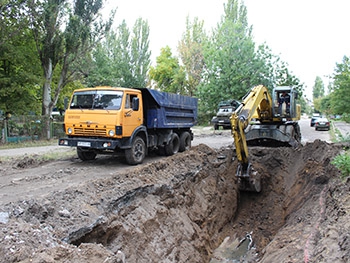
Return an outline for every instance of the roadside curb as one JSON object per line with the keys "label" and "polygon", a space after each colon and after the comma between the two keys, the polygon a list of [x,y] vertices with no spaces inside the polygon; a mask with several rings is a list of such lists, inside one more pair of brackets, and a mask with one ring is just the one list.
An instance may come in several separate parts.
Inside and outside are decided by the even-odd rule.
{"label": "roadside curb", "polygon": [[350,124],[343,121],[332,121],[331,123],[333,127],[333,129],[338,131],[343,138],[349,137],[350,135]]}

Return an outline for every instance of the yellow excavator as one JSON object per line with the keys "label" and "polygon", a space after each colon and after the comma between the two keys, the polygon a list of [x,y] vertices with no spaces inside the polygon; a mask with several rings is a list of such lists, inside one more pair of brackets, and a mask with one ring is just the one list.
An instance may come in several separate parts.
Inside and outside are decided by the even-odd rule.
{"label": "yellow excavator", "polygon": [[241,105],[235,110],[230,119],[238,163],[236,174],[238,178],[240,190],[259,192],[261,191],[261,181],[260,176],[253,168],[249,160],[248,149],[248,145],[274,147],[285,146],[298,147],[301,142],[301,137],[300,128],[298,122],[300,120],[301,110],[300,105],[296,103],[298,96],[297,90],[291,86],[287,86],[275,87],[271,96],[269,90],[263,85],[253,87],[243,98]]}

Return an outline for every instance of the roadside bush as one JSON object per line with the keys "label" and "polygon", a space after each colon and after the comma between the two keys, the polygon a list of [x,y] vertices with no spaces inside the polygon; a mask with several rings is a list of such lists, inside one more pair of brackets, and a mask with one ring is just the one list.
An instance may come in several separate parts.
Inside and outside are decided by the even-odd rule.
{"label": "roadside bush", "polygon": [[343,113],[342,118],[342,120],[348,123],[350,122],[350,114],[348,113]]}
{"label": "roadside bush", "polygon": [[343,179],[347,178],[350,174],[350,155],[347,151],[346,153],[342,154],[336,156],[331,163],[341,171],[342,175],[341,174],[342,179]]}

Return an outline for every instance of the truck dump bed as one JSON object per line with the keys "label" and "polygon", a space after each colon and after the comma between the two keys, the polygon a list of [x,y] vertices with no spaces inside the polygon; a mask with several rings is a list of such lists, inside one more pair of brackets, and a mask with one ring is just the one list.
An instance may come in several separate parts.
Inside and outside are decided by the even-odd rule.
{"label": "truck dump bed", "polygon": [[146,120],[147,128],[189,128],[195,125],[197,121],[197,98],[175,94],[168,93],[146,88],[138,88],[142,93],[143,98],[144,116]]}

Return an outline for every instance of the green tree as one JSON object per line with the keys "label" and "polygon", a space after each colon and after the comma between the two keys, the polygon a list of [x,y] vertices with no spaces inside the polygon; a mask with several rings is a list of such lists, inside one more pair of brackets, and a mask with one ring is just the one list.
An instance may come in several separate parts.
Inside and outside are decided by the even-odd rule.
{"label": "green tree", "polygon": [[327,104],[328,104],[328,101],[324,101],[323,99],[325,95],[324,83],[323,82],[321,77],[317,76],[315,79],[314,85],[313,88],[313,99],[314,111],[324,113],[326,109],[327,111],[328,105],[324,105],[323,106],[323,102],[327,102]]}
{"label": "green tree", "polygon": [[184,68],[180,66],[177,58],[173,56],[170,47],[166,46],[165,48],[161,48],[161,53],[156,59],[157,66],[153,67],[151,65],[149,73],[150,78],[156,82],[156,86],[161,90],[167,92],[176,93],[186,95],[186,92],[184,88],[185,78],[185,73]]}
{"label": "green tree", "polygon": [[324,84],[321,77],[317,76],[315,80],[315,82],[313,88],[313,99],[321,98],[325,96],[325,91]]}
{"label": "green tree", "polygon": [[149,27],[147,22],[139,18],[135,23],[133,29],[132,35],[124,19],[115,31],[111,30],[104,40],[100,42],[94,50],[93,55],[89,64],[86,81],[89,86],[107,85],[111,86],[134,87],[145,87],[147,82],[147,75],[150,65],[149,36]]}
{"label": "green tree", "polygon": [[115,50],[113,62],[116,67],[115,71],[118,72],[117,78],[117,82],[120,83],[120,86],[127,86],[127,83],[131,82],[132,75],[130,69],[131,54],[130,53],[130,31],[125,21],[123,21],[123,22],[118,28],[118,32],[116,41],[116,45],[115,47],[119,50]]}
{"label": "green tree", "polygon": [[330,115],[332,113],[331,106],[331,96],[329,95],[322,97],[320,102],[319,111],[326,114],[326,115]]}
{"label": "green tree", "polygon": [[85,81],[89,87],[102,85],[111,86],[126,86],[126,82],[132,77],[130,69],[129,71],[129,66],[131,58],[129,51],[130,43],[130,33],[125,20],[123,20],[116,30],[111,30],[102,41],[98,44],[94,50],[90,61],[86,68],[87,69]]}
{"label": "green tree", "polygon": [[333,92],[331,95],[331,99],[330,103],[333,114],[337,114],[350,113],[350,98],[349,94],[350,86],[350,58],[344,55],[342,63],[337,63],[333,79],[334,80],[333,85]]}
{"label": "green tree", "polygon": [[233,99],[233,98],[240,99],[251,87],[254,82],[253,78],[257,75],[253,66],[256,60],[255,53],[255,45],[252,39],[251,33],[252,27],[248,26],[247,17],[247,11],[245,5],[239,5],[239,1],[233,0],[229,0],[224,9],[225,13],[213,34],[212,38],[205,44],[204,52],[205,70],[203,75],[204,81],[199,89],[198,96],[200,99],[200,106],[202,111],[207,112],[211,112],[215,111],[218,102],[222,100]]}
{"label": "green tree", "polygon": [[14,114],[21,114],[38,113],[40,106],[40,89],[37,83],[40,83],[41,75],[40,62],[35,51],[35,44],[28,28],[28,18],[24,8],[24,1],[17,1],[9,0],[0,4],[0,94],[0,110]]}
{"label": "green tree", "polygon": [[185,92],[187,95],[192,96],[196,93],[196,88],[200,83],[202,79],[202,72],[204,67],[203,44],[207,38],[205,32],[203,28],[204,22],[197,19],[199,18],[195,18],[192,23],[189,20],[189,16],[186,19],[186,30],[182,37],[181,41],[179,42],[178,49],[182,63],[183,63],[186,77],[184,84]]}
{"label": "green tree", "polygon": [[149,50],[149,34],[150,30],[149,27],[148,22],[143,20],[140,18],[136,20],[133,29],[133,35],[131,41],[131,51],[130,49],[131,58],[130,69],[132,73],[132,78],[129,85],[131,87],[145,87],[147,82],[147,75],[150,65],[150,59],[151,53]]}
{"label": "green tree", "polygon": [[[47,117],[46,128],[47,138],[50,138],[49,117],[63,87],[68,83],[81,77],[79,67],[79,62],[87,56],[97,42],[102,38],[109,29],[112,22],[112,18],[107,22],[103,21],[99,12],[101,10],[103,0],[74,0],[71,7],[71,1],[67,0],[47,0],[43,1],[28,1],[29,14],[31,22],[31,27],[42,67],[44,81],[42,89],[42,115]],[[55,82],[55,69],[60,69],[57,75],[57,79]]]}
{"label": "green tree", "polygon": [[280,57],[272,53],[272,50],[265,44],[261,44],[258,48],[256,52],[257,56],[254,66],[256,69],[256,79],[257,83],[263,84],[271,90],[275,86],[292,86],[296,87],[299,93],[299,97],[302,97],[303,91],[303,85],[297,77],[292,74],[288,68],[288,64],[280,59]]}
{"label": "green tree", "polygon": [[27,0],[1,0],[0,3],[0,46],[7,44],[8,41],[11,41],[12,38],[17,37],[21,34],[24,29],[28,28],[28,16],[25,10],[25,4]]}

